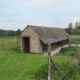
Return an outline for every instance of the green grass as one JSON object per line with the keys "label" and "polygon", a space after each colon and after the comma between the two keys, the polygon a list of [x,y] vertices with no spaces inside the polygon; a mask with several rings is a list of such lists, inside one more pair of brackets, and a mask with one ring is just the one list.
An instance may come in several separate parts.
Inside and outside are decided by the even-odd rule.
{"label": "green grass", "polygon": [[17,40],[16,36],[0,36],[0,49],[1,51],[2,47],[3,44],[3,48],[6,49],[11,48],[13,46],[17,46]]}
{"label": "green grass", "polygon": [[58,70],[54,72],[53,77],[52,75],[52,80],[80,80],[80,66],[78,64],[77,66],[69,63],[65,64],[59,65],[60,69],[59,67]]}
{"label": "green grass", "polygon": [[[47,64],[48,61],[47,56],[37,54],[25,53],[21,53],[18,48],[11,48],[13,49],[3,50],[5,51],[0,51],[0,80],[36,80],[35,74],[40,67],[45,64]],[[56,64],[59,64],[66,63],[71,60],[71,57],[64,56],[66,57],[60,56],[52,56],[53,59]]]}
{"label": "green grass", "polygon": [[13,39],[17,37],[18,36],[0,36],[0,40],[1,39],[5,38],[3,39],[9,39],[9,38]]}
{"label": "green grass", "polygon": [[80,45],[80,35],[72,35],[70,41],[71,44],[76,44],[78,42]]}
{"label": "green grass", "polygon": [[59,53],[60,54],[64,55],[73,56],[76,54],[76,47],[72,46],[68,47],[66,47],[61,49]]}
{"label": "green grass", "polygon": [[76,44],[78,42],[80,45],[80,37],[74,37],[70,39],[70,43],[72,44]]}

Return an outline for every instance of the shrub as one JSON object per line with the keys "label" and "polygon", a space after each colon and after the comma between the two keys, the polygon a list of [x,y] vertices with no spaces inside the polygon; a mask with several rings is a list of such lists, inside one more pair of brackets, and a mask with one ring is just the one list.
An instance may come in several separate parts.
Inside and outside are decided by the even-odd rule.
{"label": "shrub", "polygon": [[60,67],[54,74],[52,78],[52,80],[80,80],[80,67],[78,67],[72,64],[64,64],[60,65]]}
{"label": "shrub", "polygon": [[[39,68],[35,73],[35,78],[38,80],[43,78],[47,78],[48,74],[48,64],[45,64],[40,67]],[[51,75],[53,75],[54,69],[52,65],[51,66]]]}
{"label": "shrub", "polygon": [[36,80],[38,80],[42,78],[45,78],[47,75],[47,70],[48,72],[47,68],[48,69],[47,65],[48,66],[46,63],[45,65],[43,65],[40,67],[39,68],[35,73],[35,76]]}

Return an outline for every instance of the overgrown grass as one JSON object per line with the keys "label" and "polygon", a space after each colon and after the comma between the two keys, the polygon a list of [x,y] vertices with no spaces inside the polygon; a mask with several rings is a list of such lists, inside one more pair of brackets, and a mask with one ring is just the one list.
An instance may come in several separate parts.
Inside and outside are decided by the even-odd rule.
{"label": "overgrown grass", "polygon": [[[37,77],[35,76],[39,76],[39,78],[44,77],[42,76],[37,74],[36,72],[41,73],[39,74],[44,73],[44,70],[39,70],[39,68],[43,65],[47,64],[48,61],[47,56],[40,55],[38,54],[24,53],[20,52],[19,49],[20,48],[11,48],[13,49],[3,50],[5,51],[0,51],[0,80],[37,80]],[[66,63],[71,60],[71,57],[66,57],[58,56],[60,57],[56,56],[52,56],[53,59],[56,64],[58,63],[59,64]]]}
{"label": "overgrown grass", "polygon": [[15,36],[0,36],[0,51],[2,49],[2,45],[4,49],[7,49],[12,47],[13,46],[17,46],[17,37]]}
{"label": "overgrown grass", "polygon": [[0,36],[0,39],[10,39],[8,38],[14,39],[18,37],[16,36]]}
{"label": "overgrown grass", "polygon": [[69,63],[65,64],[58,65],[61,67],[59,68],[58,69],[58,70],[54,72],[54,74],[52,78],[52,80],[80,80],[80,66],[78,64],[77,66]]}
{"label": "overgrown grass", "polygon": [[[51,75],[51,80],[80,80],[80,64],[76,65],[72,64],[69,62],[67,63],[55,64],[59,67],[58,68],[56,71],[52,68],[51,67],[51,71],[52,77]],[[47,80],[47,74],[48,76],[47,72],[47,68],[46,64],[44,65],[43,65],[37,70],[36,75],[36,79],[39,80],[41,79],[39,78]]]}
{"label": "overgrown grass", "polygon": [[76,47],[72,46],[68,47],[66,47],[61,49],[60,52],[60,54],[65,55],[72,56],[76,54]]}
{"label": "overgrown grass", "polygon": [[70,40],[71,45],[72,44],[76,44],[78,42],[80,45],[80,35],[73,35]]}

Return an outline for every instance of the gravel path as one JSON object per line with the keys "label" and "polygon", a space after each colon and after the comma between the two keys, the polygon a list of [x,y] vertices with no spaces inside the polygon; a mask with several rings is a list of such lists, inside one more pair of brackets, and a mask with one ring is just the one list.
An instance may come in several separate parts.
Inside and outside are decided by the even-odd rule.
{"label": "gravel path", "polygon": [[[51,51],[51,55],[57,54],[60,50],[60,49],[64,47],[58,47],[60,48],[56,48],[56,49]],[[76,44],[71,44],[71,46],[76,46]],[[48,52],[47,52],[45,53],[44,54],[44,55],[48,55]],[[66,47],[68,47],[68,45],[63,46]],[[80,47],[80,43],[78,46]]]}

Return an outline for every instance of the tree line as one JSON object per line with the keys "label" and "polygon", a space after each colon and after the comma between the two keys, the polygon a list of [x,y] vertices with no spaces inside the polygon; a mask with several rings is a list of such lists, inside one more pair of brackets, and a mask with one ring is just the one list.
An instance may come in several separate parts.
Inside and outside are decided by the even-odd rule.
{"label": "tree line", "polygon": [[80,34],[80,22],[76,22],[74,27],[71,22],[70,24],[69,22],[68,27],[69,28],[65,28],[66,32],[68,32],[70,34]]}
{"label": "tree line", "polygon": [[0,36],[19,36],[20,35],[22,31],[19,29],[15,30],[17,31],[11,30],[6,30],[0,29]]}

